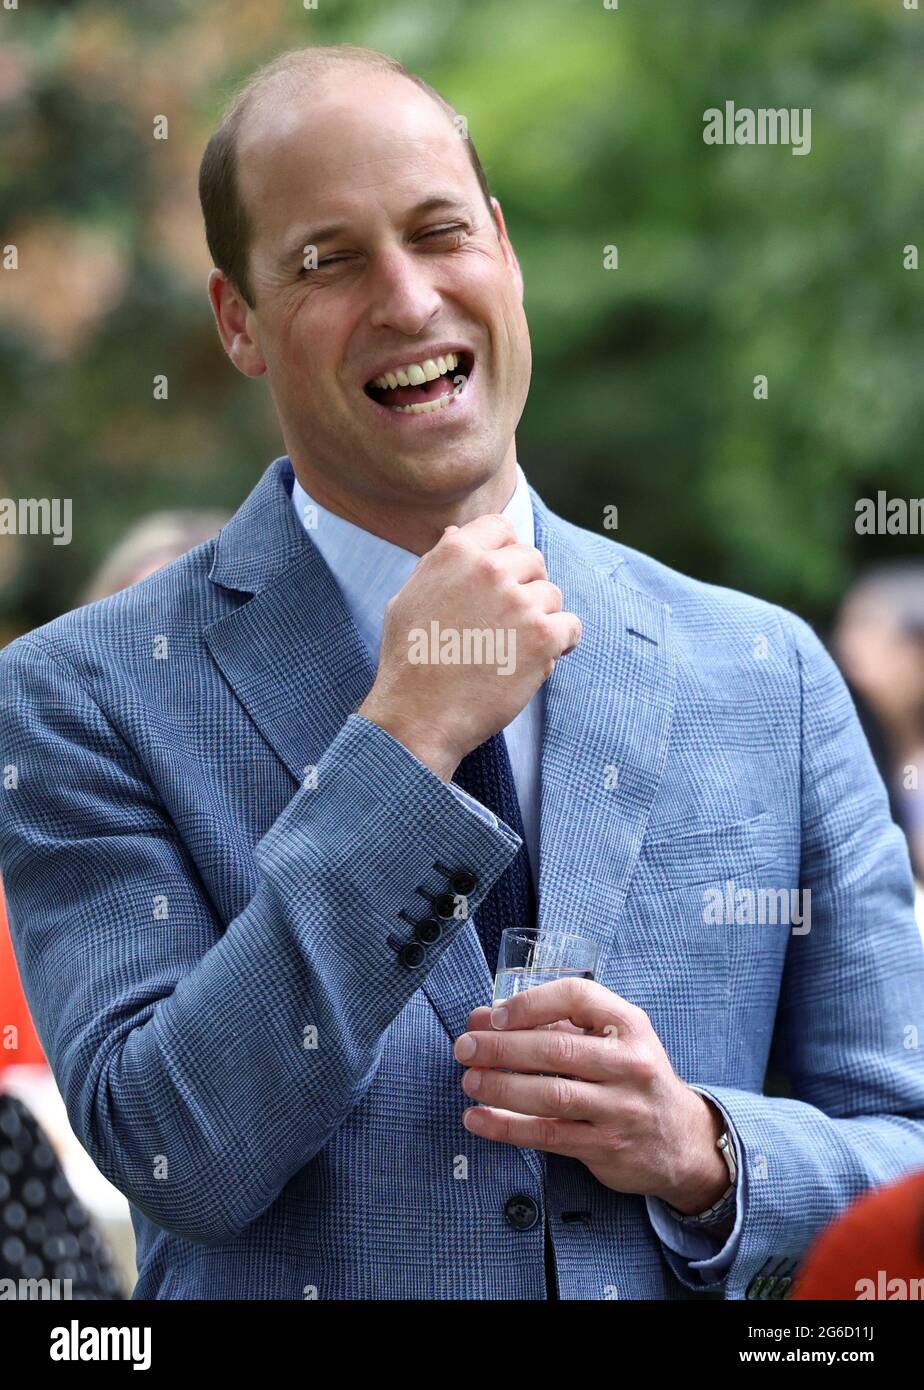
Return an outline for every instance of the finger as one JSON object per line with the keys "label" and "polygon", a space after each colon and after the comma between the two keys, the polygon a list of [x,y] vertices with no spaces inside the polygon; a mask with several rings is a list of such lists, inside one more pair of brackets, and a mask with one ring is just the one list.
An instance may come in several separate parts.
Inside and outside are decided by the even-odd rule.
{"label": "finger", "polygon": [[563,596],[560,589],[553,583],[542,578],[537,578],[523,585],[526,592],[541,611],[552,614],[560,612],[563,604]]}
{"label": "finger", "polygon": [[587,1122],[601,1122],[610,1115],[607,1088],[572,1077],[531,1075],[477,1068],[466,1070],[462,1078],[462,1090],[480,1104],[497,1107],[516,1113]]}
{"label": "finger", "polygon": [[477,542],[480,547],[494,549],[519,543],[515,527],[510,520],[497,513],[487,513],[476,518],[459,528],[458,536]]}
{"label": "finger", "polygon": [[557,1119],[521,1115],[496,1109],[471,1106],[463,1111],[463,1124],[470,1132],[486,1139],[577,1158],[588,1151],[593,1139],[593,1127],[584,1123]]}
{"label": "finger", "polygon": [[[491,1027],[500,1031],[536,1028],[543,1024],[564,1018],[598,1036],[611,1036],[637,1032],[645,1015],[638,1008],[597,982],[573,977],[564,977],[517,993],[494,1008],[491,1014]],[[506,1018],[502,1016],[498,1009],[505,1010]]]}
{"label": "finger", "polygon": [[[490,1019],[492,1006],[479,1006],[468,1015],[467,1025],[468,1031],[489,1031],[492,1027]],[[557,1020],[553,1023],[545,1026],[551,1029],[573,1033],[583,1036],[586,1030],[576,1026],[569,1020]]]}
{"label": "finger", "polygon": [[560,650],[559,654],[563,656],[574,650],[580,642],[582,634],[582,627],[581,620],[574,614],[568,611],[564,611],[557,613],[550,613],[549,622],[553,629]]}
{"label": "finger", "polygon": [[455,1059],[468,1068],[501,1068],[516,1073],[542,1073],[579,1078],[589,1082],[616,1081],[625,1073],[621,1049],[614,1049],[610,1038],[588,1036],[573,1027],[569,1031],[553,1026],[546,1029],[504,1031],[488,1030],[466,1032],[455,1042],[454,1051]]}
{"label": "finger", "polygon": [[497,563],[513,578],[527,587],[531,587],[531,581],[547,580],[547,575],[544,558],[536,548],[519,543],[491,552]]}

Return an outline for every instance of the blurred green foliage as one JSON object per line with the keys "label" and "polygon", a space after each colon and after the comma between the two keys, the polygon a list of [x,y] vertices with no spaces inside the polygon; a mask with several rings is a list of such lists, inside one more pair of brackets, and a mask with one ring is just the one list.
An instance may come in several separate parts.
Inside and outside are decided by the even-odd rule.
{"label": "blurred green foliage", "polygon": [[[20,269],[2,272],[0,495],[73,497],[74,543],[65,549],[42,537],[0,540],[7,628],[27,627],[70,606],[83,579],[133,520],[156,507],[204,504],[235,509],[271,458],[283,451],[264,386],[241,379],[222,354],[205,296],[206,259],[196,197],[197,160],[232,83],[284,47],[349,41],[388,50],[433,83],[466,116],[524,269],[534,353],[533,389],[518,435],[520,461],[554,509],[599,531],[607,504],[619,506],[618,538],[698,577],[758,593],[824,623],[853,574],[875,559],[922,551],[921,537],[857,537],[853,504],[864,494],[921,495],[922,272],[903,269],[903,247],[924,244],[922,169],[924,14],[892,0],[715,0],[707,7],[662,0],[622,0],[615,11],[596,0],[319,0],[314,10],[290,0],[139,0],[128,6],[75,1],[0,11],[0,243],[19,246]],[[740,106],[812,108],[812,153],[795,158],[787,147],[705,146],[702,113],[729,100]],[[169,401],[152,399],[156,374],[169,375]],[[169,140],[153,139],[152,120],[167,115]],[[768,376],[769,399],[754,400],[755,375]],[[604,270],[605,246],[618,246],[619,269]]]}

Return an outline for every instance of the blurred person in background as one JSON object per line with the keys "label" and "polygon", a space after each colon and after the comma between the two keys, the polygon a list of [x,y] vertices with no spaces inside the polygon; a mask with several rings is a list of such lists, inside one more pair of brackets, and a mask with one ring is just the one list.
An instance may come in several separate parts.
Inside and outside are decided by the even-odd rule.
{"label": "blurred person in background", "polygon": [[46,1133],[26,1102],[17,1096],[0,1091],[0,1300],[13,1301],[36,1299],[112,1300],[124,1297],[123,1281],[86,1205],[79,1200]]}
{"label": "blurred person in background", "polygon": [[150,514],[136,523],[103,561],[84,589],[80,602],[87,604],[111,595],[148,576],[201,543],[215,536],[229,518],[225,513],[215,510],[191,508],[183,510],[167,510]]}
{"label": "blurred person in background", "polygon": [[849,588],[839,611],[832,642],[835,655],[855,696],[890,798],[893,819],[905,830],[915,878],[924,885],[924,561],[909,560],[871,569]]}
{"label": "blurred person in background", "polygon": [[[62,1105],[49,1110],[49,1092],[54,1084],[23,993],[9,932],[3,890],[0,882],[0,1292],[0,1297],[28,1297],[19,1280],[70,1280],[73,1299],[111,1299],[123,1297],[122,1282],[103,1241],[94,1226],[91,1195],[81,1204],[62,1166],[78,1143],[64,1118]],[[91,603],[134,584],[216,534],[228,518],[223,512],[201,509],[154,512],[138,521],[103,560],[82,591],[81,604]],[[121,1251],[124,1277],[134,1277],[127,1251]],[[50,1139],[32,1110],[40,1112],[54,1132]]]}

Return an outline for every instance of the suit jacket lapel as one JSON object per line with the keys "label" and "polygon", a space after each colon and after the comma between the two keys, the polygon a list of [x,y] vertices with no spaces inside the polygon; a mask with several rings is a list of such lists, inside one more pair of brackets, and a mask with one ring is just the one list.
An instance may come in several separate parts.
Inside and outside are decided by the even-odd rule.
{"label": "suit jacket lapel", "polygon": [[226,587],[254,594],[251,599],[207,627],[204,637],[215,660],[258,728],[300,783],[308,767],[316,764],[351,712],[363,701],[375,677],[372,665],[332,573],[295,515],[291,502],[291,463],[278,459],[220,534],[210,578]]}
{"label": "suit jacket lapel", "polygon": [[537,539],[551,580],[562,590],[565,607],[580,616],[584,629],[579,647],[558,662],[546,686],[541,765],[539,897],[539,926],[593,937],[600,945],[598,976],[602,976],[605,956],[615,943],[618,923],[666,759],[674,708],[675,660],[668,605],[630,584],[621,555],[606,541],[590,542],[552,514],[534,493]]}

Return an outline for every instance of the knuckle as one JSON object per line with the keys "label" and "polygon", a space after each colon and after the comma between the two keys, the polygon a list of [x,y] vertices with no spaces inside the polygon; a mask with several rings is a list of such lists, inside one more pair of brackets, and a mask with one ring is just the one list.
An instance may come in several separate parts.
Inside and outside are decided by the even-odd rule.
{"label": "knuckle", "polygon": [[576,1043],[577,1035],[562,1031],[550,1033],[550,1044],[551,1060],[554,1065],[568,1066],[574,1063],[577,1054]]}
{"label": "knuckle", "polygon": [[538,1138],[536,1147],[541,1149],[552,1148],[555,1146],[557,1137],[557,1127],[553,1121],[546,1118],[541,1118],[538,1123]]}
{"label": "knuckle", "polygon": [[516,613],[524,619],[533,609],[532,599],[523,584],[513,582],[510,593],[510,601]]}
{"label": "knuckle", "polygon": [[631,1022],[638,1031],[646,1027],[651,1028],[650,1017],[645,1010],[630,1001],[623,1001],[628,1015]]}
{"label": "knuckle", "polygon": [[518,554],[525,563],[525,567],[531,578],[536,579],[547,579],[547,574],[544,557],[541,552],[535,546],[531,546],[524,543],[518,542],[515,548]]}
{"label": "knuckle", "polygon": [[633,1069],[641,1082],[650,1083],[656,1080],[659,1070],[656,1056],[646,1048],[637,1052],[633,1062]]}
{"label": "knuckle", "polygon": [[[480,1103],[488,1103],[502,1106],[507,1094],[507,1087],[503,1073],[486,1067],[482,1072],[480,1093],[479,1094]],[[490,1100],[484,1099],[490,1095]]]}
{"label": "knuckle", "polygon": [[542,650],[547,646],[549,637],[549,626],[546,615],[530,603],[529,610],[524,616],[521,626],[525,636],[538,650]]}
{"label": "knuckle", "polygon": [[456,531],[443,535],[439,543],[441,549],[448,552],[460,552],[467,548],[468,542],[462,531]]}
{"label": "knuckle", "polygon": [[574,1105],[575,1099],[575,1093],[573,1084],[565,1078],[558,1077],[550,1079],[550,1098],[554,1109],[566,1115],[570,1113]]}
{"label": "knuckle", "polygon": [[478,555],[476,562],[476,572],[482,578],[493,581],[499,579],[505,572],[501,562],[492,551],[481,551]]}

